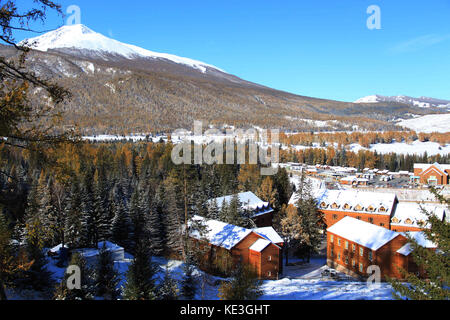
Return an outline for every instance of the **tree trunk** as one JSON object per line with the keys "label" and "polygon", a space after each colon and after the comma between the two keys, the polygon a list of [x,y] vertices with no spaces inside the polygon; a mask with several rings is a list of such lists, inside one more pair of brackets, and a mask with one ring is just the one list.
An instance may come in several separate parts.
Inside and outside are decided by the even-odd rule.
{"label": "tree trunk", "polygon": [[289,249],[289,245],[287,244],[285,248],[286,248],[285,253],[285,259],[286,257],[285,262],[286,267],[288,264],[288,259]]}
{"label": "tree trunk", "polygon": [[8,300],[6,295],[5,288],[4,284],[2,279],[0,279],[0,301],[4,301]]}

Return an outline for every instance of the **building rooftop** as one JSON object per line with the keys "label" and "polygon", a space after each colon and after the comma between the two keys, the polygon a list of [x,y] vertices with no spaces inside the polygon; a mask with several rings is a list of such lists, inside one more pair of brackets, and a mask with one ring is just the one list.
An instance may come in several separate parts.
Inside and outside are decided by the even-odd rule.
{"label": "building rooftop", "polygon": [[367,192],[351,190],[328,190],[318,199],[319,207],[322,209],[337,211],[348,211],[370,213],[372,214],[391,215],[396,199],[396,195],[393,193],[385,193]]}
{"label": "building rooftop", "polygon": [[266,227],[264,228],[259,228],[253,229],[254,232],[272,242],[276,244],[283,243],[284,243],[284,241],[276,231],[271,227]]}
{"label": "building rooftop", "polygon": [[[238,194],[240,202],[242,203],[242,208],[248,210],[255,211],[254,216],[262,215],[273,211],[268,202],[263,201],[252,192],[246,192]],[[233,195],[215,198],[219,211],[224,201],[228,204],[231,202]],[[210,202],[215,199],[211,199]]]}
{"label": "building rooftop", "polygon": [[258,252],[262,252],[265,248],[271,244],[271,242],[267,240],[261,239],[259,239],[249,248],[250,250]]}
{"label": "building rooftop", "polygon": [[[425,248],[435,249],[437,246],[436,244],[426,238],[426,235],[422,232],[408,232],[406,233],[401,233],[406,237],[408,235],[414,239],[419,245]],[[411,243],[407,243],[407,244],[398,250],[397,253],[407,256],[413,251],[412,245]]]}
{"label": "building rooftop", "polygon": [[[438,219],[443,220],[445,219],[447,214],[446,207],[441,205],[435,204],[424,204],[413,202],[398,202],[394,215],[391,220],[391,225],[404,226],[411,227],[411,226],[419,228],[425,227],[425,224],[428,219],[426,212],[430,213],[435,215]],[[427,212],[422,211],[424,210]]]}
{"label": "building rooftop", "polygon": [[196,230],[191,232],[190,236],[196,239],[201,240],[207,240],[211,244],[220,247],[222,247],[229,250],[235,246],[240,242],[252,232],[252,230],[229,224],[220,221],[214,220],[209,220],[205,218],[198,216],[194,216],[193,219],[202,223],[206,227],[206,231],[204,235],[202,235]]}
{"label": "building rooftop", "polygon": [[329,232],[370,249],[375,251],[377,250],[400,235],[399,233],[356,219],[350,217],[346,217],[341,220],[328,229]]}

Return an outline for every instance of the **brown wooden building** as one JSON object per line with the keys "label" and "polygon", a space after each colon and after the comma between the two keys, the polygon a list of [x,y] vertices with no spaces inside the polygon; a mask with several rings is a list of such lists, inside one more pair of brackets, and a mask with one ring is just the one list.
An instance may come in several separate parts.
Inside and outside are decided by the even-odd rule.
{"label": "brown wooden building", "polygon": [[427,217],[423,210],[424,208],[427,212],[432,213],[442,221],[447,220],[447,207],[437,204],[424,204],[413,202],[399,202],[394,193],[383,193],[367,192],[351,190],[327,190],[318,203],[320,211],[324,214],[326,226],[329,228],[347,216],[382,227],[392,231],[403,232],[409,232],[420,231],[427,227],[426,223]]}
{"label": "brown wooden building", "polygon": [[450,184],[450,179],[449,181],[450,173],[450,165],[434,163],[435,164],[414,164],[414,175],[412,178],[413,181],[423,184],[432,185],[434,186],[439,185],[446,185]]}
{"label": "brown wooden building", "polygon": [[[417,272],[417,267],[410,256],[411,248],[407,238],[404,234],[396,232],[359,220],[350,217],[346,217],[328,229],[327,240],[327,265],[337,270],[348,274],[355,277],[365,277],[369,275],[368,270],[369,266],[377,266],[380,268],[382,280],[387,276],[393,278],[402,279],[402,275],[398,269],[400,267],[409,272]],[[426,240],[422,233],[414,233],[413,235],[419,243],[425,247],[434,249],[435,245]]]}
{"label": "brown wooden building", "polygon": [[324,213],[325,221],[328,228],[332,226],[347,216],[379,226],[390,229],[390,222],[398,202],[396,195],[392,193],[381,193],[367,192],[352,190],[327,190],[323,196],[319,200],[319,210]]}
{"label": "brown wooden building", "polygon": [[205,253],[203,259],[210,262],[227,263],[222,260],[214,258],[218,256],[227,256],[231,257],[231,263],[235,265],[240,262],[244,264],[251,265],[256,271],[259,278],[264,279],[278,279],[282,272],[282,251],[283,241],[275,231],[270,227],[255,229],[248,229],[214,220],[208,220],[202,217],[197,216],[193,218],[202,223],[206,229],[202,235],[197,231],[191,232],[190,236],[197,241]]}

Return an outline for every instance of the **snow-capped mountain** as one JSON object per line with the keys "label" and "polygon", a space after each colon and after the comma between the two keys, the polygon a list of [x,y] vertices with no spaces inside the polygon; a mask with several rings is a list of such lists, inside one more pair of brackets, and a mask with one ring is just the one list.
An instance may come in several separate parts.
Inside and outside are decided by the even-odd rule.
{"label": "snow-capped mountain", "polygon": [[401,103],[422,108],[433,108],[431,107],[440,108],[450,108],[450,100],[445,100],[426,97],[421,97],[417,98],[406,96],[392,96],[370,95],[372,96],[367,96],[357,100],[355,103],[375,103],[386,102]]}
{"label": "snow-capped mountain", "polygon": [[50,50],[67,51],[67,49],[82,51],[91,58],[100,58],[104,60],[110,60],[112,56],[117,56],[129,59],[137,59],[141,58],[163,60],[190,67],[205,73],[210,69],[224,73],[224,71],[214,66],[198,61],[169,54],[153,52],[133,45],[123,43],[105,36],[90,29],[83,24],[65,26],[37,37],[22,41],[18,44],[22,46],[27,46],[33,49],[46,52]]}

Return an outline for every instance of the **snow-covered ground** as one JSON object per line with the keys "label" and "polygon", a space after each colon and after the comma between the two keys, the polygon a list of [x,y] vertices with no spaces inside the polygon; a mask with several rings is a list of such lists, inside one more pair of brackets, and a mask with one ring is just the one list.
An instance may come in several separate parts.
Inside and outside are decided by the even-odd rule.
{"label": "snow-covered ground", "polygon": [[[356,281],[349,277],[342,274],[338,274],[342,280],[334,280],[321,278],[321,272],[326,268],[324,258],[312,259],[310,264],[295,265],[286,267],[282,280],[269,280],[263,281],[262,289],[264,293],[260,300],[385,300],[392,299],[392,290],[389,284],[383,283],[378,287],[371,287],[367,283]],[[218,291],[220,281],[225,279],[209,275],[199,270],[195,270],[194,276],[197,280],[199,285],[196,297],[197,300],[219,300]],[[159,265],[159,271],[156,277],[158,284],[163,278],[167,267],[172,278],[180,282],[183,277],[183,262],[175,260],[169,260],[159,257],[154,257],[152,261]],[[131,255],[126,255],[124,261],[115,261],[115,267],[119,272],[122,280],[119,286],[125,285],[125,275],[132,261]],[[22,300],[41,299],[40,296],[32,292],[21,293],[8,291],[8,298],[11,300]],[[54,279],[59,282],[62,278],[65,270],[56,267],[54,262],[50,261],[47,268],[54,273]],[[206,284],[201,286],[202,281]]]}
{"label": "snow-covered ground", "polygon": [[397,123],[400,126],[402,126],[414,131],[419,132],[428,133],[435,132],[439,132],[443,133],[450,132],[450,114],[437,114],[435,115],[428,115],[407,120],[403,120]]}
{"label": "snow-covered ground", "polygon": [[442,155],[446,155],[450,153],[450,144],[445,145],[447,146],[442,146],[438,143],[432,142],[422,142],[417,140],[410,144],[403,142],[396,142],[389,144],[384,144],[380,143],[371,145],[370,148],[365,148],[358,144],[352,144],[349,146],[350,150],[357,153],[360,150],[366,150],[375,151],[380,154],[386,154],[393,153],[407,155],[405,154],[416,155],[423,155],[426,151],[429,156],[433,156],[438,154]]}

